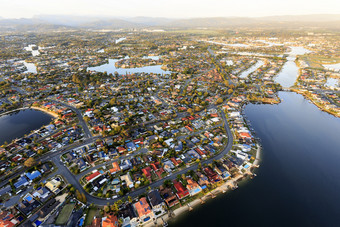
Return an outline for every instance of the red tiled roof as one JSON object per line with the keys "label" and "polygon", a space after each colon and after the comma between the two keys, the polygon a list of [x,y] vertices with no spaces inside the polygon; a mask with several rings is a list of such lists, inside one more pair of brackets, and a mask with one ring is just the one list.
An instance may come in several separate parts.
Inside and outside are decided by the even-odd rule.
{"label": "red tiled roof", "polygon": [[177,192],[176,195],[177,195],[179,199],[181,199],[188,196],[189,195],[189,191],[179,182],[178,183],[175,179],[173,182],[175,188]]}
{"label": "red tiled roof", "polygon": [[95,172],[90,175],[86,177],[86,179],[88,182],[94,179],[100,175],[101,175],[99,171],[97,171]]}

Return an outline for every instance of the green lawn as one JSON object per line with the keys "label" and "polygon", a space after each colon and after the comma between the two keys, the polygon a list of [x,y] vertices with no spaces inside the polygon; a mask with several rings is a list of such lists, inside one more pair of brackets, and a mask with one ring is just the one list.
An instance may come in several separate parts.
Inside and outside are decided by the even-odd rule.
{"label": "green lawn", "polygon": [[75,204],[69,204],[65,205],[59,214],[56,220],[55,225],[65,225],[69,219],[72,212],[75,206]]}
{"label": "green lawn", "polygon": [[90,208],[86,216],[85,222],[85,226],[87,226],[91,225],[92,222],[95,216],[98,217],[99,217],[99,212],[98,212],[99,210],[95,208]]}
{"label": "green lawn", "polygon": [[325,64],[336,64],[340,62],[340,58],[338,57],[331,57],[316,55],[305,55],[300,58],[308,62],[312,68],[322,68],[322,65]]}

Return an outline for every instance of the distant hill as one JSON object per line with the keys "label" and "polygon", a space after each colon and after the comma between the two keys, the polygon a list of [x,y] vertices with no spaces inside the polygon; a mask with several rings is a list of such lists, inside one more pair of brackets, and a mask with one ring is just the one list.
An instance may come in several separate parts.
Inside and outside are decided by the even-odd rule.
{"label": "distant hill", "polygon": [[126,20],[130,22],[140,24],[146,26],[160,26],[165,24],[170,23],[176,20],[176,19],[163,18],[145,17],[135,17],[131,18],[124,18],[124,20]]}
{"label": "distant hill", "polygon": [[64,15],[40,15],[32,18],[12,19],[8,19],[0,18],[0,31],[17,31],[21,30],[26,31],[72,29],[118,29],[147,28],[151,27],[168,29],[201,28],[266,28],[270,29],[273,28],[280,29],[301,28],[305,27],[312,28],[323,28],[340,30],[340,15],[327,15],[321,14],[319,15],[296,15],[261,17],[252,18],[246,17],[226,17],[204,18],[178,19],[143,17],[122,18],[110,17],[62,16]]}
{"label": "distant hill", "polygon": [[0,19],[0,31],[41,31],[52,30],[69,29],[69,27],[67,27],[60,25],[56,24],[52,24],[42,20],[31,18],[33,19],[22,18],[20,19]]}
{"label": "distant hill", "polygon": [[125,29],[134,28],[138,28],[145,27],[141,24],[135,23],[124,20],[118,19],[111,19],[107,20],[103,19],[101,20],[95,20],[91,22],[82,24],[81,24],[77,27],[88,29],[118,29],[120,28]]}
{"label": "distant hill", "polygon": [[301,26],[318,27],[336,28],[340,28],[340,15],[305,15],[301,16],[284,16],[262,17],[253,18],[241,17],[233,17],[225,18],[221,17],[211,18],[195,18],[178,20],[162,25],[166,27],[181,28],[195,28],[199,27],[210,28],[226,28],[245,27],[249,27],[249,26],[262,28],[266,27],[269,28],[273,27],[278,28],[296,28]]}

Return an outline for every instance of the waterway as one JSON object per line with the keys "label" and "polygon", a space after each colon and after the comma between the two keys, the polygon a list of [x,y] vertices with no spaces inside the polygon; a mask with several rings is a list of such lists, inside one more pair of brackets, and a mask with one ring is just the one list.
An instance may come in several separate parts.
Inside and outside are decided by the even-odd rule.
{"label": "waterway", "polygon": [[33,130],[38,129],[44,125],[49,124],[53,118],[52,116],[43,112],[37,110],[29,109],[24,110],[20,110],[7,115],[1,116],[0,119],[0,145],[2,145],[5,141],[9,142],[16,138],[19,138],[29,133]]}
{"label": "waterway", "polygon": [[282,103],[275,105],[249,105],[245,108],[245,112],[253,127],[262,141],[263,149],[260,166],[254,179],[243,182],[237,190],[229,192],[208,201],[204,204],[194,208],[192,212],[187,212],[170,223],[170,226],[337,226],[340,222],[340,192],[340,149],[340,119],[321,111],[315,106],[298,94],[286,92],[279,92]]}
{"label": "waterway", "polygon": [[26,67],[28,69],[24,72],[27,73],[37,73],[37,68],[34,63],[29,63],[25,61],[23,61],[23,63]]}
{"label": "waterway", "polygon": [[[32,56],[36,56],[40,55],[40,54],[39,50],[33,50],[33,47],[37,46],[33,44],[31,44],[26,47],[23,48],[27,51],[30,51],[32,54]],[[40,48],[39,46],[38,49]]]}
{"label": "waterway", "polygon": [[[118,72],[119,74],[136,73],[146,73],[165,74],[169,74],[172,72],[170,71],[169,71],[161,69],[162,66],[160,65],[148,66],[137,68],[117,68],[115,67],[115,63],[121,59],[109,59],[108,63],[99,66],[93,67],[88,67],[87,70],[90,71],[105,72],[110,73],[114,74],[112,73]],[[156,59],[157,59],[156,55],[151,58]],[[152,57],[147,57],[150,58]]]}
{"label": "waterway", "polygon": [[[192,212],[187,212],[171,221],[169,226],[309,226],[337,226],[340,222],[340,165],[340,119],[322,111],[299,94],[288,92],[278,92],[282,102],[276,105],[260,105],[250,104],[246,106],[245,113],[262,142],[263,150],[261,157],[260,168],[256,171],[257,175],[253,180],[246,180],[242,182],[237,190],[228,192],[208,201],[204,204],[194,208]],[[285,72],[291,77],[288,84],[282,79],[283,73],[277,79],[285,86],[295,83],[295,71],[288,71],[289,67],[296,67],[292,58],[287,62]],[[297,54],[303,54],[305,50],[298,48],[292,50],[291,57]]]}
{"label": "waterway", "polygon": [[277,76],[275,80],[275,82],[280,84],[284,87],[289,87],[293,86],[299,74],[299,69],[295,63],[296,57],[297,55],[301,55],[312,52],[302,47],[290,47],[291,51],[287,53],[286,54],[290,55],[287,57],[287,61],[283,67],[281,71]]}
{"label": "waterway", "polygon": [[327,69],[332,70],[340,72],[340,63],[336,64],[328,64],[322,65]]}
{"label": "waterway", "polygon": [[250,74],[252,73],[257,69],[264,64],[264,62],[260,60],[258,61],[252,66],[246,70],[241,73],[239,77],[241,78],[245,78]]}
{"label": "waterway", "polygon": [[326,82],[325,85],[325,86],[330,87],[336,87],[340,84],[338,79],[332,78],[329,77]]}

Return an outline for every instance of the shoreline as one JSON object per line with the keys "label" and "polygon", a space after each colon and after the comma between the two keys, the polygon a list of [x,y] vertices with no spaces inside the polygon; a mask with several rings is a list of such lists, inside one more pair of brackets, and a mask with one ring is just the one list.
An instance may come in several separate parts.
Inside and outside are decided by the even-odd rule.
{"label": "shoreline", "polygon": [[247,173],[242,175],[238,175],[236,178],[228,180],[221,185],[211,191],[207,193],[203,196],[192,201],[172,211],[172,212],[174,216],[169,217],[169,214],[166,214],[160,217],[158,217],[156,221],[149,223],[145,225],[146,227],[157,226],[163,226],[164,222],[168,223],[170,221],[174,220],[179,217],[183,215],[187,212],[189,212],[196,207],[203,204],[207,201],[215,198],[220,195],[224,194],[229,191],[231,191],[235,189],[237,189],[238,185],[237,183],[243,179],[247,177]]}
{"label": "shoreline", "polygon": [[[45,113],[51,116],[52,117],[51,121],[47,124],[45,124],[40,127],[36,129],[31,131],[28,135],[32,134],[33,132],[33,131],[41,129],[41,128],[47,126],[45,125],[51,124],[54,120],[59,118],[59,116],[55,113],[44,109],[39,107],[35,107],[31,106],[32,107],[24,107],[13,110],[0,114],[0,118],[1,117],[8,115],[17,111],[28,110],[30,109],[40,111]],[[23,136],[19,138],[11,139],[13,140],[7,143],[10,144],[11,144],[17,140],[21,138],[23,138]]]}
{"label": "shoreline", "polygon": [[58,114],[55,113],[51,111],[49,111],[40,107],[30,106],[32,107],[26,107],[16,108],[18,109],[8,111],[0,114],[0,117],[7,115],[8,115],[17,111],[25,110],[30,109],[32,109],[40,111],[48,114],[54,117],[55,118],[59,118]]}
{"label": "shoreline", "polygon": [[331,112],[330,110],[326,109],[320,105],[314,100],[309,97],[308,96],[305,92],[299,90],[294,88],[291,88],[291,91],[303,96],[305,99],[309,101],[313,104],[319,109],[322,111],[327,113],[335,117],[340,118],[340,114],[336,114]]}
{"label": "shoreline", "polygon": [[53,112],[40,107],[32,106],[31,107],[27,107],[33,109],[40,111],[41,111],[50,115],[57,119],[59,118],[59,115]]}
{"label": "shoreline", "polygon": [[206,194],[201,197],[194,200],[172,211],[174,215],[174,216],[169,217],[169,213],[157,218],[156,221],[154,221],[145,225],[146,227],[157,226],[163,226],[165,221],[167,223],[174,220],[187,212],[190,212],[193,208],[203,204],[207,201],[213,199],[217,196],[233,190],[238,188],[238,183],[251,174],[254,172],[250,170],[252,169],[253,171],[255,167],[259,167],[259,165],[261,154],[262,148],[259,144],[257,148],[256,158],[249,171],[241,175],[239,175],[234,178],[228,180],[221,185],[211,191],[206,193]]}
{"label": "shoreline", "polygon": [[23,108],[18,108],[14,110],[7,111],[3,113],[0,114],[0,117],[7,115],[8,115],[17,111],[19,111],[29,109],[29,107],[21,107]]}
{"label": "shoreline", "polygon": [[[228,180],[221,185],[217,187],[211,191],[206,193],[201,197],[194,200],[172,211],[173,216],[169,217],[169,212],[159,217],[156,220],[142,226],[164,226],[164,224],[174,220],[189,211],[190,212],[193,208],[203,204],[207,201],[213,199],[217,196],[238,188],[238,182],[243,180],[245,178],[250,175],[257,176],[252,172],[254,172],[254,168],[258,168],[261,160],[261,156],[262,146],[258,143],[256,143],[257,149],[256,153],[255,160],[251,165],[251,167],[244,173]],[[242,104],[242,110],[244,107]]]}

